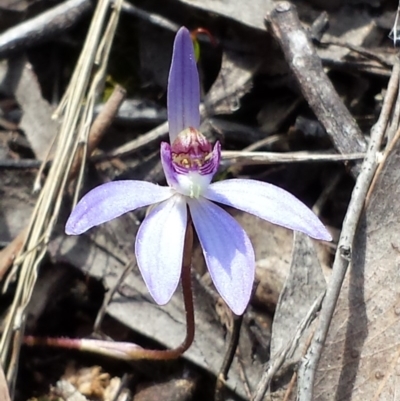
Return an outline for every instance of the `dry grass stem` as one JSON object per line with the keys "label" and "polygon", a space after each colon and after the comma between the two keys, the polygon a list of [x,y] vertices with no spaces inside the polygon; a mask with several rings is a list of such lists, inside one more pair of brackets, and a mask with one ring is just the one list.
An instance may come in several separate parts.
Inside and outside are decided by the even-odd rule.
{"label": "dry grass stem", "polygon": [[[97,5],[85,43],[62,105],[57,114],[63,118],[55,149],[54,159],[46,180],[40,193],[27,230],[27,237],[19,253],[25,257],[16,259],[13,266],[14,271],[18,270],[17,289],[5,323],[5,328],[0,341],[0,359],[5,371],[10,388],[13,389],[16,373],[19,350],[24,329],[25,311],[30,299],[37,277],[39,266],[47,250],[47,245],[54,228],[60,209],[63,195],[83,127],[88,130],[92,119],[91,106],[99,95],[111,44],[121,5],[121,1],[117,2],[109,18],[110,22],[107,29],[105,27],[110,7],[110,0],[100,0]],[[91,74],[96,63],[101,65],[93,79]]]}
{"label": "dry grass stem", "polygon": [[222,158],[223,162],[231,164],[240,164],[244,165],[259,164],[289,163],[300,162],[331,162],[346,161],[359,160],[365,158],[365,153],[341,154],[343,155],[335,154],[319,154],[308,152],[287,152],[283,153],[265,152],[255,152],[233,151],[222,151]]}

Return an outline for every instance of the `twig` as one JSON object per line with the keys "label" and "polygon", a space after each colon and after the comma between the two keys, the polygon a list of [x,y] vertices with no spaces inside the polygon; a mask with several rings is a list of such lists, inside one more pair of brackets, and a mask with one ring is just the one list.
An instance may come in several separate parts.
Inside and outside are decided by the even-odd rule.
{"label": "twig", "polygon": [[268,369],[263,375],[260,381],[257,389],[252,401],[262,401],[267,390],[273,377],[285,361],[288,355],[293,352],[298,343],[299,339],[303,334],[306,329],[314,319],[317,313],[320,308],[326,292],[322,292],[316,299],[310,308],[307,314],[298,325],[292,339],[279,353],[274,359]]}
{"label": "twig", "polygon": [[19,253],[25,241],[28,229],[26,228],[20,232],[5,248],[0,251],[0,281],[1,281],[10,268],[13,263],[15,258]]}
{"label": "twig", "polygon": [[[93,2],[90,0],[68,0],[52,8],[35,17],[21,23],[0,34],[0,57],[5,57],[14,52],[22,50],[47,40],[53,40],[55,35],[72,27],[83,16],[92,9]],[[179,30],[179,25],[174,23],[166,18],[157,14],[147,12],[124,0],[122,4],[122,11],[165,29],[175,32]]]}
{"label": "twig", "polygon": [[367,61],[363,59],[350,59],[340,60],[334,59],[327,58],[323,59],[324,68],[334,68],[341,69],[345,68],[347,71],[356,73],[357,74],[364,73],[390,78],[391,72],[390,68],[382,67],[379,63],[371,61]]}
{"label": "twig", "polygon": [[[87,154],[91,155],[98,145],[117,115],[118,111],[124,100],[127,92],[120,85],[116,85],[111,95],[94,121],[90,129],[87,146]],[[79,151],[71,168],[70,179],[74,178],[78,172],[83,160],[83,155]]]}
{"label": "twig", "polygon": [[375,52],[365,48],[361,46],[357,46],[341,40],[332,36],[329,40],[319,42],[321,45],[326,46],[330,45],[347,48],[348,49],[359,54],[368,59],[371,59],[380,63],[384,67],[389,68],[389,69],[393,67],[393,62],[387,56],[383,56]]}
{"label": "twig", "polygon": [[40,167],[42,163],[41,161],[33,159],[21,159],[17,160],[13,159],[2,159],[4,160],[0,160],[0,169],[36,169]]}
{"label": "twig", "polygon": [[251,389],[250,382],[248,376],[246,372],[246,367],[241,354],[242,354],[241,350],[240,345],[240,343],[236,353],[239,370],[240,377],[242,381],[245,392],[246,395],[248,399],[251,399],[252,390]]}
{"label": "twig", "polygon": [[126,1],[122,2],[122,11],[129,14],[133,15],[143,20],[158,26],[164,29],[169,30],[173,32],[177,32],[181,25],[176,24],[164,17],[154,13],[150,13],[146,11],[141,9],[134,5]]}
{"label": "twig", "polygon": [[106,313],[107,308],[116,292],[125,279],[132,270],[133,264],[130,260],[126,265],[123,272],[118,278],[116,282],[112,288],[110,288],[104,298],[102,305],[97,314],[93,328],[93,332],[97,334],[100,330],[100,327],[103,319]]}
{"label": "twig", "polygon": [[13,122],[9,121],[5,118],[4,117],[0,117],[0,126],[4,127],[7,130],[13,131],[17,131],[19,129],[19,125]]}
{"label": "twig", "polygon": [[388,130],[387,135],[387,139],[388,141],[386,147],[386,152],[395,136],[399,126],[400,116],[400,91],[399,91],[395,105],[394,111],[393,111],[390,124]]}
{"label": "twig", "polygon": [[317,154],[309,152],[286,152],[282,153],[276,152],[264,152],[226,151],[222,151],[222,161],[231,164],[239,163],[244,165],[255,164],[291,163],[296,162],[331,162],[344,161],[359,160],[365,158],[365,153],[340,154]]}
{"label": "twig", "polygon": [[[309,38],[298,17],[295,6],[287,1],[278,2],[273,11],[267,15],[266,20],[268,26],[279,43],[283,51],[290,68],[294,75],[305,98],[340,153],[344,154],[365,152],[366,144],[359,128],[340,98],[323,69],[322,64]],[[351,168],[352,174],[356,177],[360,170],[360,161]]]}
{"label": "twig", "polygon": [[269,136],[256,141],[245,147],[242,151],[254,152],[263,147],[269,147],[269,146],[285,139],[286,139],[286,135],[282,134],[274,134],[276,135],[271,135]]}
{"label": "twig", "polygon": [[223,363],[219,372],[217,376],[216,389],[215,387],[214,401],[220,401],[224,399],[222,395],[222,391],[224,387],[225,382],[228,376],[229,371],[234,358],[239,341],[240,333],[241,326],[243,321],[243,315],[239,316],[233,316],[233,321],[228,347],[224,357]]}
{"label": "twig", "polygon": [[[290,397],[296,383],[298,375],[296,370],[292,376],[291,380],[288,387],[283,400],[281,401],[289,401]],[[314,333],[314,331],[311,332],[309,336],[303,349],[302,354],[304,356],[308,349],[311,343]]]}
{"label": "twig", "polygon": [[[391,140],[386,146],[386,147],[385,151],[383,155],[380,159],[380,162],[375,172],[375,174],[369,188],[368,192],[366,196],[365,204],[368,205],[371,195],[375,187],[377,181],[389,155],[391,154],[393,149],[400,138],[400,127],[399,127],[396,132],[394,136]],[[392,127],[390,126],[388,130],[388,135]],[[398,96],[398,101],[400,101],[399,97]],[[396,103],[396,107],[397,109],[397,105]]]}
{"label": "twig", "polygon": [[112,151],[105,154],[99,155],[92,158],[93,161],[100,161],[110,159],[116,157],[121,157],[129,155],[155,142],[157,142],[166,137],[168,133],[168,123],[164,122],[155,128],[133,140],[117,148]]}
{"label": "twig", "polygon": [[89,0],[67,0],[67,1],[29,20],[15,26],[9,29],[0,35],[0,57],[5,57],[11,53],[39,43],[45,40],[52,40],[58,34],[73,26],[82,16],[92,8],[92,2]]}
{"label": "twig", "polygon": [[344,221],[333,266],[332,272],[327,291],[321,310],[317,328],[310,347],[299,368],[299,377],[297,391],[297,401],[307,401],[312,400],[315,375],[325,342],[344,278],[352,256],[352,245],[360,215],[363,209],[366,196],[378,164],[377,155],[388,124],[391,111],[393,107],[393,103],[398,91],[400,71],[400,63],[396,61],[388,85],[387,94],[378,121],[371,131],[371,138],[366,157],[362,165],[360,174],[357,179]]}
{"label": "twig", "polygon": [[297,378],[297,372],[294,372],[290,381],[287,389],[285,393],[284,397],[282,401],[289,401],[291,397],[291,395],[293,391]]}

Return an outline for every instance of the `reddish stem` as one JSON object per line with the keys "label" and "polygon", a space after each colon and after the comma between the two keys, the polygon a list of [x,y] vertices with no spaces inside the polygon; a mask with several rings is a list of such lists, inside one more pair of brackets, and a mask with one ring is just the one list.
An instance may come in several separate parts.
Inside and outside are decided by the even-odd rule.
{"label": "reddish stem", "polygon": [[195,328],[193,298],[191,282],[191,264],[193,241],[193,228],[190,220],[187,227],[185,239],[181,278],[184,303],[186,315],[186,336],[183,342],[177,348],[170,350],[149,350],[132,343],[107,341],[92,339],[49,338],[44,337],[24,336],[24,344],[31,346],[45,346],[83,350],[126,360],[138,360],[142,359],[155,360],[169,360],[178,358],[190,347],[193,342],[195,333]]}

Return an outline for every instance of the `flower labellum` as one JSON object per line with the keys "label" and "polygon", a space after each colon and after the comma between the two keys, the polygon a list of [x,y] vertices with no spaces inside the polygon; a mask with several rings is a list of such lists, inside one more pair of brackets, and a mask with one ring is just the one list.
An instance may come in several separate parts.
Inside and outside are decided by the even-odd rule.
{"label": "flower labellum", "polygon": [[278,225],[307,234],[313,238],[328,241],[332,239],[329,233],[317,217],[310,209],[288,192],[271,184],[247,179],[233,179],[210,183],[219,166],[221,151],[219,142],[212,146],[198,130],[200,122],[199,106],[200,101],[199,78],[191,38],[187,29],[183,27],[178,32],[175,39],[168,85],[168,115],[170,143],[162,143],[160,151],[162,164],[169,186],[163,187],[147,182],[130,180],[111,182],[97,187],[84,196],[71,213],[66,225],[66,234],[78,235],[93,227],[140,207],[157,204],[143,221],[136,236],[135,251],[138,265],[148,289],[155,301],[162,305],[169,301],[177,287],[181,274],[184,240],[189,211],[202,248],[205,260],[216,289],[234,313],[241,316],[250,299],[255,273],[255,260],[254,251],[248,236],[235,219],[214,202],[237,208]]}
{"label": "flower labellum", "polygon": [[181,132],[176,138],[171,146],[165,142],[161,146],[161,158],[168,184],[178,192],[191,198],[198,198],[208,187],[219,165],[221,152],[219,143],[217,142],[213,149],[211,145],[205,137],[196,128],[190,127]]}

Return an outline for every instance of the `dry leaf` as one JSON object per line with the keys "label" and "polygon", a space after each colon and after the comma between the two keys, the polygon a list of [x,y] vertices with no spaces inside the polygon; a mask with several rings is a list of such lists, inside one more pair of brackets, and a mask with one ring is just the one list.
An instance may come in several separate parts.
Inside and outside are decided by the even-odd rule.
{"label": "dry leaf", "polygon": [[192,399],[193,395],[196,385],[196,380],[192,378],[188,378],[186,379],[172,379],[163,383],[156,384],[148,386],[138,391],[136,395],[134,396],[133,401],[188,401]]}
{"label": "dry leaf", "polygon": [[49,103],[42,97],[41,90],[38,81],[31,64],[22,58],[10,59],[7,64],[4,63],[0,64],[0,71],[1,89],[6,92],[14,95],[23,112],[20,127],[24,132],[31,145],[36,157],[43,161],[58,130],[58,123],[51,118],[53,110]]}
{"label": "dry leaf", "polygon": [[95,366],[88,368],[82,368],[77,370],[73,367],[69,366],[65,374],[62,379],[63,381],[67,381],[74,386],[79,393],[84,396],[91,398],[102,399],[106,388],[110,385],[110,375],[103,372],[101,366]]}
{"label": "dry leaf", "polygon": [[31,171],[17,170],[9,170],[1,169],[0,174],[0,241],[6,242],[10,241],[19,234],[20,231],[24,229],[29,221],[34,205],[35,199],[31,194],[32,183],[35,177],[35,173]]}
{"label": "dry leaf", "polygon": [[258,285],[252,302],[264,309],[267,307],[271,310],[275,309],[277,302],[290,268],[290,260],[293,243],[293,232],[284,228],[260,219],[250,214],[234,210],[231,210],[236,219],[244,229],[249,236],[255,250],[256,262],[256,278]]}
{"label": "dry leaf", "polygon": [[[325,291],[326,285],[325,279],[312,241],[308,236],[300,233],[296,233],[290,271],[279,299],[273,322],[271,344],[271,360],[291,341],[299,323],[304,319],[317,298]],[[302,340],[304,341],[300,342],[294,355],[285,363],[295,363],[300,359],[304,350],[304,342],[308,338],[303,334]]]}
{"label": "dry leaf", "polygon": [[250,1],[234,0],[227,1],[223,0],[178,0],[195,7],[200,8],[211,13],[219,14],[225,17],[232,19],[256,29],[264,30],[264,17],[266,13],[272,10],[274,3],[272,0],[252,0]]}
{"label": "dry leaf", "polygon": [[[360,12],[358,8],[343,7],[336,12],[330,14],[329,21],[329,28],[322,38],[322,42],[329,42],[338,39],[343,43],[355,46],[360,46],[368,48],[374,51],[382,52],[384,53],[378,53],[387,58],[387,62],[394,62],[394,55],[390,54],[390,51],[386,51],[381,47],[383,36],[383,32],[377,26],[370,13],[366,12]],[[360,60],[369,61],[355,52],[353,52],[346,46],[328,45],[326,46],[319,46],[317,49],[318,54],[325,63],[330,64],[335,64],[344,63],[349,59],[360,58]],[[376,65],[372,61],[371,66]]]}
{"label": "dry leaf", "polygon": [[204,104],[207,116],[218,114],[230,114],[237,110],[240,106],[240,100],[251,88],[253,75],[260,63],[260,60],[253,57],[244,57],[234,52],[227,51],[223,53],[221,69],[217,78],[204,100]]}
{"label": "dry leaf", "polygon": [[399,342],[400,324],[400,218],[400,142],[398,142],[388,157],[374,188],[370,201],[358,227],[353,250],[353,263],[344,283],[330,329],[320,364],[315,389],[315,400],[322,401],[340,400],[353,401],[391,401],[399,399],[400,391],[400,346]]}
{"label": "dry leaf", "polygon": [[88,399],[84,396],[69,382],[65,380],[61,380],[56,383],[56,386],[54,390],[55,395],[60,396],[65,401],[88,401]]}

